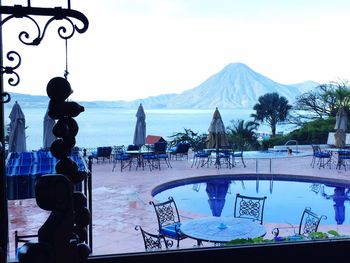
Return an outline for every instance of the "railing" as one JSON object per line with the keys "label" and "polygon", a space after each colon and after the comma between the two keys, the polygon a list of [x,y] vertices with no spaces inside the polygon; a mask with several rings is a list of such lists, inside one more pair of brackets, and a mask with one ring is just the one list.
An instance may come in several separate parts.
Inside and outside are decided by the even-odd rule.
{"label": "railing", "polygon": [[286,145],[284,145],[286,149],[288,149],[288,145],[292,144],[290,143],[295,143],[295,151],[298,152],[298,141],[296,140],[289,140],[284,144]]}

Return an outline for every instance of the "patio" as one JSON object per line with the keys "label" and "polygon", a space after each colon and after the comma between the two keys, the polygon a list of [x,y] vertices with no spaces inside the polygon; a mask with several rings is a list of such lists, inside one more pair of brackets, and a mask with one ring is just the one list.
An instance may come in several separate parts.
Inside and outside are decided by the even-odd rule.
{"label": "patio", "polygon": [[[151,192],[156,186],[173,180],[201,176],[214,176],[220,174],[256,174],[256,159],[246,159],[246,169],[241,163],[231,169],[223,168],[219,169],[212,167],[191,168],[192,158],[183,160],[175,160],[171,162],[173,169],[163,165],[161,170],[152,171],[132,168],[132,170],[125,169],[122,173],[117,169],[112,173],[113,163],[105,162],[94,163],[92,171],[93,191],[93,205],[92,209],[93,219],[93,255],[138,252],[144,251],[144,247],[140,232],[134,230],[135,225],[141,225],[146,231],[157,232],[157,220],[153,208],[149,203],[152,199]],[[20,234],[31,234],[36,233],[38,228],[46,221],[47,213],[37,207],[34,199],[27,199],[19,201],[9,201],[9,257],[14,257],[14,231],[18,230]],[[342,169],[337,171],[333,165],[332,169],[324,168],[312,168],[310,164],[312,156],[287,159],[272,159],[272,174],[277,174],[337,179],[350,183],[349,173]],[[319,230],[335,229],[342,234],[350,234],[350,225],[326,226],[321,225]],[[268,160],[260,160],[258,173],[267,174],[270,169]],[[196,246],[196,240],[186,239],[180,242],[180,248],[186,248]],[[184,211],[179,211],[183,221],[202,216]],[[271,230],[278,225],[271,222],[264,222],[267,232],[266,238],[272,238]]]}

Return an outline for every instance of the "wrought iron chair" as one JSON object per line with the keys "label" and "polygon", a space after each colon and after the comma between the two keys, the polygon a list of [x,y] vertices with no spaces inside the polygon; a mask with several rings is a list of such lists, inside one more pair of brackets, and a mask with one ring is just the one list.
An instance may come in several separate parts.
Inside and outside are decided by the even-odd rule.
{"label": "wrought iron chair", "polygon": [[173,241],[171,240],[167,240],[163,235],[159,234],[153,234],[146,231],[141,227],[142,226],[137,225],[135,226],[135,230],[140,230],[141,232],[144,243],[145,249],[147,251],[159,250],[163,249],[163,244],[165,248],[166,249],[171,248],[173,245]]}
{"label": "wrought iron chair", "polygon": [[160,161],[163,160],[167,166],[168,167],[172,168],[172,167],[169,160],[169,156],[167,152],[167,142],[163,141],[165,142],[155,142],[154,145],[154,150],[155,154],[158,159],[159,170],[160,168]]}
{"label": "wrought iron chair", "polygon": [[234,217],[239,218],[244,218],[249,219],[255,221],[259,221],[260,224],[264,223],[263,222],[264,208],[265,204],[266,196],[262,197],[257,197],[245,196],[238,193],[236,195],[234,211]]}
{"label": "wrought iron chair", "polygon": [[218,154],[219,162],[219,169],[224,163],[226,166],[226,167],[231,169],[233,165],[231,162],[231,149],[221,149]]}
{"label": "wrought iron chair", "polygon": [[179,241],[188,237],[182,233],[179,228],[181,223],[180,218],[176,204],[173,198],[169,197],[167,201],[159,203],[154,203],[152,200],[148,203],[153,206],[155,210],[158,222],[159,230],[159,234],[172,239],[177,240],[177,247],[179,247]]}
{"label": "wrought iron chair", "polygon": [[339,151],[338,152],[338,160],[337,164],[336,169],[341,169],[341,165],[342,167],[343,165],[346,172],[346,166],[348,161],[349,163],[350,159],[350,150],[341,150]]}
{"label": "wrought iron chair", "polygon": [[323,167],[323,168],[327,165],[329,165],[329,168],[331,168],[331,158],[332,156],[330,152],[326,151],[322,151],[319,145],[312,145],[313,153],[313,157],[310,165],[314,168],[315,163],[317,162],[317,164],[319,167],[319,168]]}
{"label": "wrought iron chair", "polygon": [[[275,237],[279,237],[280,229],[293,229],[294,235],[305,236],[307,236],[312,233],[317,232],[320,222],[322,219],[326,219],[328,218],[324,215],[320,216],[313,212],[312,212],[310,207],[306,207],[303,212],[301,218],[299,225],[299,226],[296,227],[291,224],[290,225],[292,226],[286,227],[273,228],[272,233]],[[298,228],[298,232],[296,232],[296,228]]]}
{"label": "wrought iron chair", "polygon": [[18,260],[17,253],[18,255],[19,243],[25,243],[36,240],[38,237],[38,235],[37,234],[27,235],[18,235],[18,231],[16,229],[15,234],[15,256]]}
{"label": "wrought iron chair", "polygon": [[125,147],[123,146],[115,146],[114,149],[114,156],[112,172],[116,167],[119,162],[120,164],[120,171],[122,172],[125,168],[129,167],[129,171],[131,169],[132,159],[130,155],[125,153]]}
{"label": "wrought iron chair", "polygon": [[240,158],[242,163],[245,169],[246,165],[244,161],[243,154],[243,149],[239,151],[234,151],[234,149],[231,153],[232,159],[232,166],[235,166],[237,162],[236,163],[237,158]]}
{"label": "wrought iron chair", "polygon": [[207,167],[209,167],[210,161],[210,153],[206,151],[202,150],[199,150],[194,153],[193,160],[191,167],[196,166],[198,168],[199,166],[203,167],[203,166],[207,165]]}

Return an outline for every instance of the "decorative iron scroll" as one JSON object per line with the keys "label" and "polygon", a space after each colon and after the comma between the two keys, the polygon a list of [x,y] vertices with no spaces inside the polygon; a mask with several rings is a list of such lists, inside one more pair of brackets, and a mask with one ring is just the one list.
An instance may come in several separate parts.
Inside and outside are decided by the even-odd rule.
{"label": "decorative iron scroll", "polygon": [[[1,21],[0,26],[13,18],[27,18],[33,22],[36,26],[38,33],[37,37],[30,41],[26,41],[23,39],[30,39],[29,32],[23,31],[19,34],[19,38],[21,42],[27,45],[39,45],[44,37],[47,29],[51,22],[57,20],[64,20],[68,21],[72,28],[71,33],[67,35],[63,35],[67,33],[67,28],[64,26],[59,27],[58,32],[59,36],[64,39],[68,39],[72,37],[76,31],[79,33],[84,33],[88,28],[88,20],[85,15],[78,11],[70,9],[66,9],[61,7],[50,8],[30,7],[24,7],[20,5],[16,5],[12,7],[10,6],[0,6],[0,14],[8,14],[9,16],[5,18]],[[41,33],[40,27],[36,20],[31,16],[52,16],[46,23],[42,32]],[[80,27],[73,23],[72,18],[79,20],[83,25]]]}
{"label": "decorative iron scroll", "polygon": [[5,67],[1,65],[0,67],[1,71],[1,74],[13,74],[15,77],[15,79],[11,77],[8,80],[8,84],[12,86],[16,86],[20,82],[20,78],[18,74],[14,71],[20,66],[21,62],[21,58],[20,56],[17,52],[13,51],[11,51],[7,53],[7,59],[12,62],[13,61],[17,61],[17,64],[12,67],[9,66]]}

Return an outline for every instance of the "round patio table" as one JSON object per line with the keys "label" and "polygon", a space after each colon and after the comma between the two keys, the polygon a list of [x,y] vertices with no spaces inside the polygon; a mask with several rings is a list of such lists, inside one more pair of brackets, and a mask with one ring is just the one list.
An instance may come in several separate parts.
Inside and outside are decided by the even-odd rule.
{"label": "round patio table", "polygon": [[231,217],[205,217],[182,222],[180,228],[181,232],[190,237],[197,240],[199,244],[201,241],[219,243],[225,243],[235,239],[261,237],[265,235],[266,231],[265,227],[257,222],[252,221],[248,219],[237,218]]}

